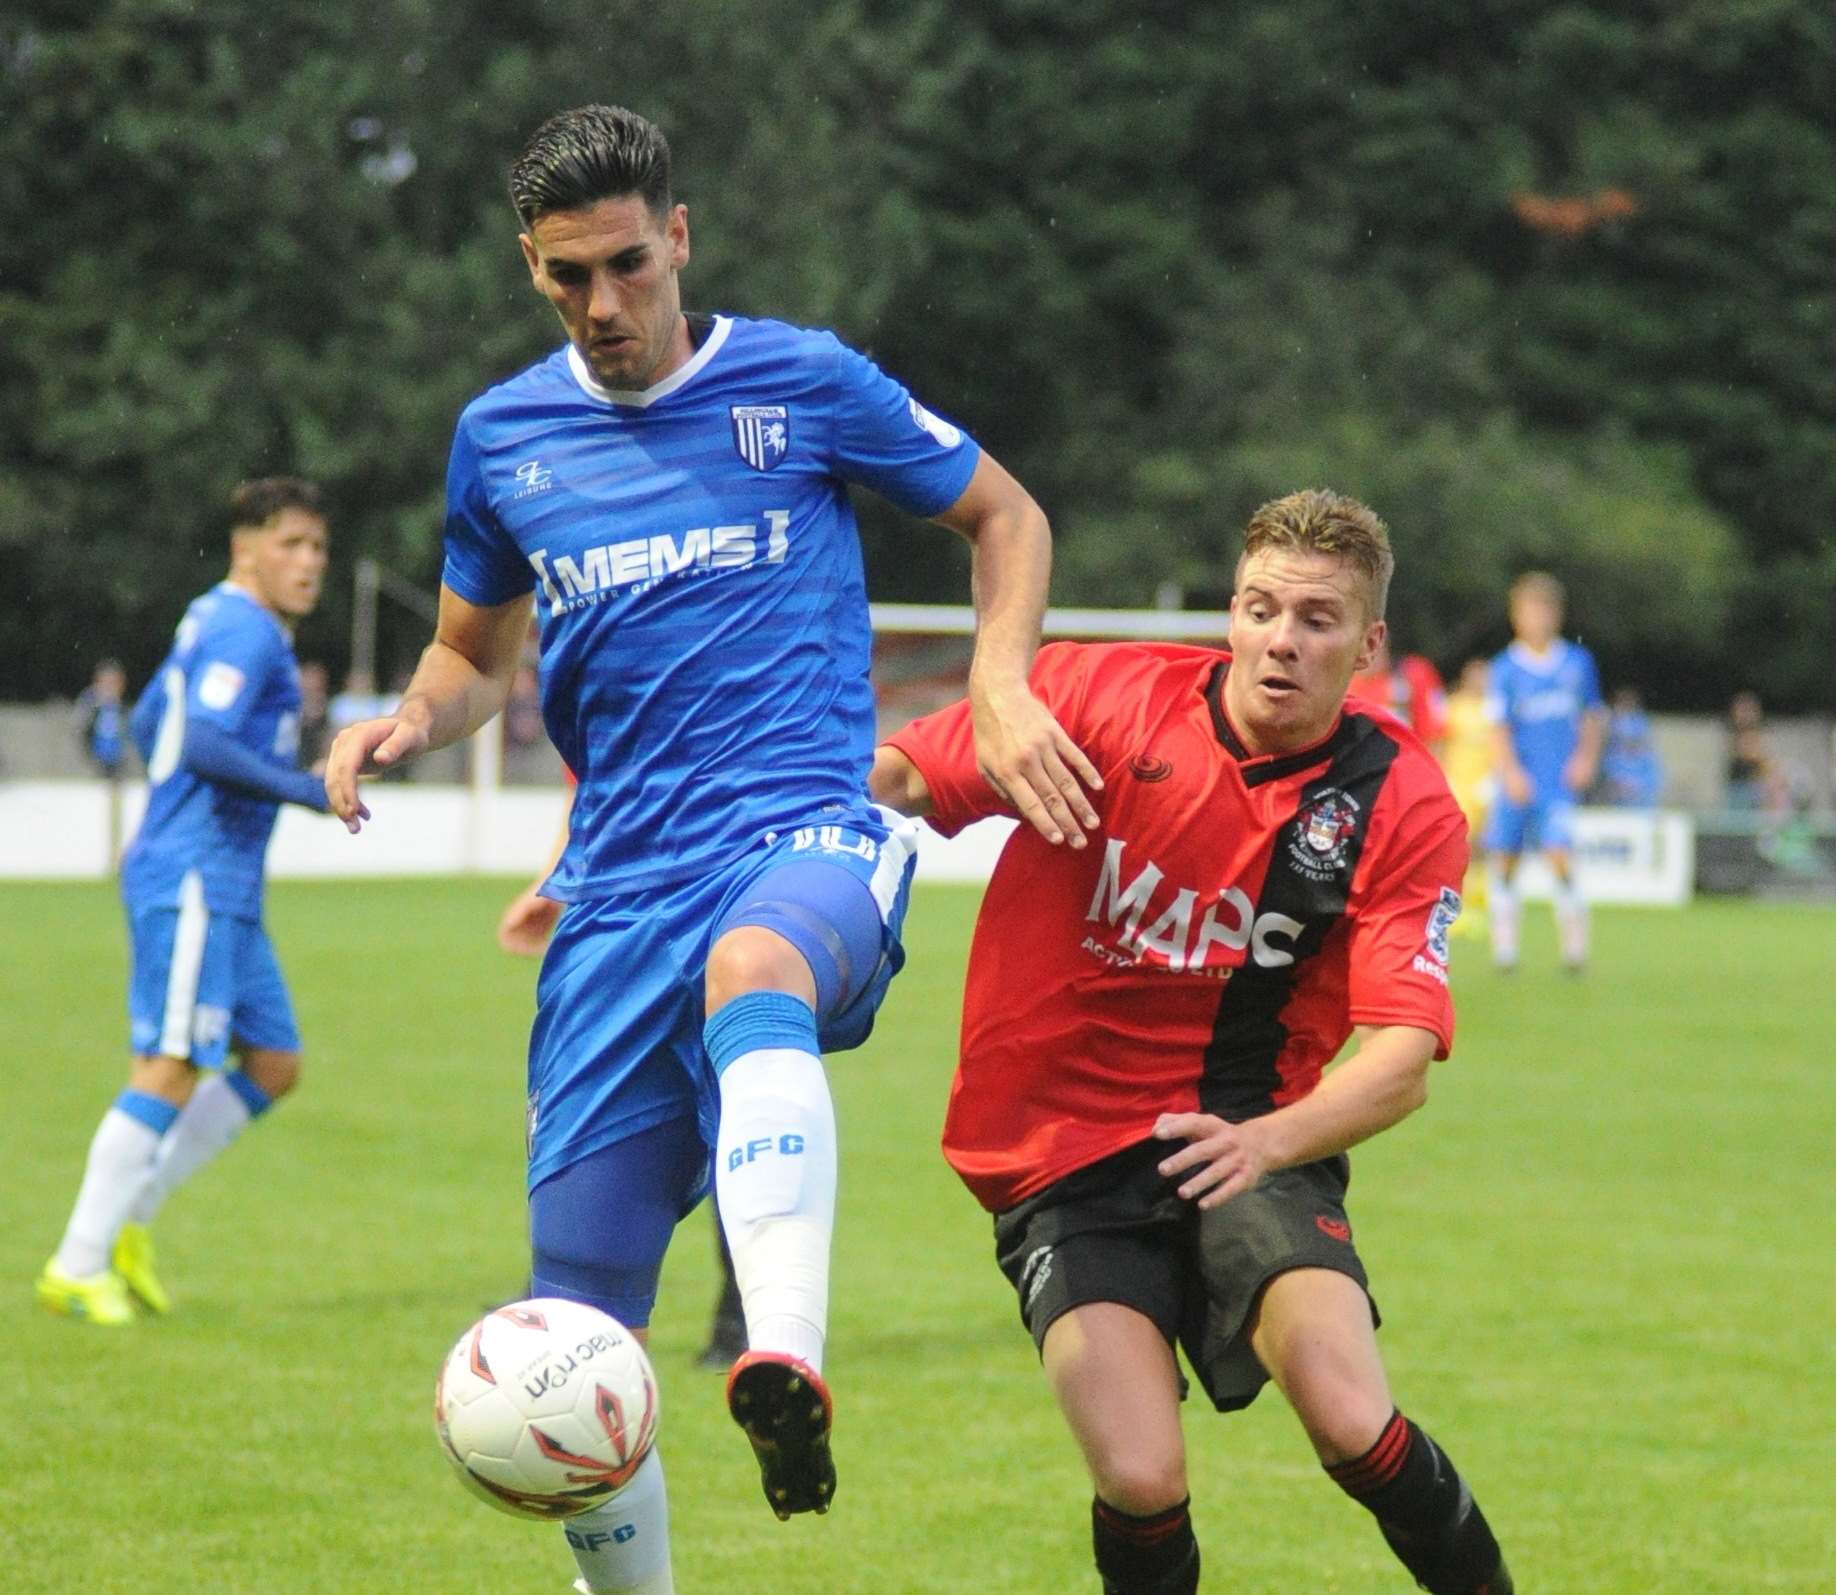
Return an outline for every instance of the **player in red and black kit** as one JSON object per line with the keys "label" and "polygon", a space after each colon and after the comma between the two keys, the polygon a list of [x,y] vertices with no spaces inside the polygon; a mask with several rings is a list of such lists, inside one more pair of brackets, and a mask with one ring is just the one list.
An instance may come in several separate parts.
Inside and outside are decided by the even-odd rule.
{"label": "player in red and black kit", "polygon": [[[1380,643],[1392,559],[1382,521],[1355,500],[1309,491],[1265,505],[1250,521],[1236,575],[1231,652],[1158,645],[1056,645],[1038,654],[1032,687],[1100,770],[1099,827],[1058,847],[1023,826],[1006,845],[984,899],[968,964],[961,1055],[943,1138],[946,1157],[995,1219],[996,1251],[1093,1478],[1095,1558],[1108,1595],[1189,1595],[1198,1588],[1199,1551],[1189,1516],[1176,1341],[1220,1411],[1245,1406],[1271,1377],[1295,1409],[1331,1478],[1374,1514],[1388,1543],[1424,1588],[1441,1595],[1508,1595],[1513,1587],[1488,1524],[1446,1454],[1393,1404],[1374,1336],[1377,1317],[1344,1207],[1349,1147],[1396,1123],[1424,1102],[1427,1066],[1452,1044],[1447,939],[1468,854],[1464,821],[1427,749],[1396,719],[1347,702],[1347,685]],[[1007,807],[979,775],[964,704],[917,721],[877,751],[873,795],[948,832]],[[1322,1071],[1355,1032],[1356,1050],[1328,1075]]]}

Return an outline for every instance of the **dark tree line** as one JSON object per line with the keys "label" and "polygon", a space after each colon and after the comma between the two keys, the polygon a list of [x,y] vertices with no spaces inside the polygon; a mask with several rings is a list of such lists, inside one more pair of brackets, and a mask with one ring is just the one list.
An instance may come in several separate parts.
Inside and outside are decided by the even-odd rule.
{"label": "dark tree line", "polygon": [[[693,229],[692,303],[835,327],[977,433],[1042,498],[1058,527],[1060,600],[1146,604],[1166,580],[1207,603],[1226,592],[1231,535],[1260,498],[1311,482],[1359,493],[1391,520],[1402,561],[1392,618],[1402,641],[1448,662],[1502,638],[1501,586],[1527,562],[1569,577],[1575,627],[1660,705],[1708,707],[1748,684],[1780,706],[1826,707],[1836,616],[1836,10],[1803,2],[1403,0],[1116,6],[1108,0],[814,0],[804,7],[557,0],[526,8],[459,0],[274,8],[208,0],[29,1],[0,22],[0,693],[73,692],[101,652],[149,670],[183,601],[220,572],[224,492],[244,474],[298,469],[331,487],[338,556],[369,552],[431,587],[439,568],[440,487],[452,419],[469,395],[552,346],[558,329],[526,285],[501,184],[505,160],[550,109],[594,98],[633,104],[670,131]],[[961,556],[914,550],[911,525],[870,505],[863,518],[876,597],[951,600],[964,591]],[[305,641],[340,659],[348,588],[341,586]],[[391,648],[410,655],[420,622],[403,621]]]}

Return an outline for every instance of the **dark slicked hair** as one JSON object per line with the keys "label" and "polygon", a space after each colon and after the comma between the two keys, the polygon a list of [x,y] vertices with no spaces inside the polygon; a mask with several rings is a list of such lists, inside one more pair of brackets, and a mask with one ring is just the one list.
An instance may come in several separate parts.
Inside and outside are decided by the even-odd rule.
{"label": "dark slicked hair", "polygon": [[660,129],[639,114],[620,107],[589,105],[557,113],[538,128],[510,168],[510,196],[524,229],[548,212],[582,209],[603,200],[638,194],[654,216],[661,218],[671,207],[671,158],[668,144]]}
{"label": "dark slicked hair", "polygon": [[234,489],[229,501],[231,531],[262,527],[284,510],[293,508],[324,517],[322,493],[317,483],[288,475],[245,480]]}

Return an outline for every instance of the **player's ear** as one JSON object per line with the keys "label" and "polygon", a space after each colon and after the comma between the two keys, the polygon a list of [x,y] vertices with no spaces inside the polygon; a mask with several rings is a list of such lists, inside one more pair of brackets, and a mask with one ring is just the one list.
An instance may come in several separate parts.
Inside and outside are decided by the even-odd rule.
{"label": "player's ear", "polygon": [[673,267],[679,269],[688,263],[690,256],[690,238],[686,205],[679,203],[672,207],[665,226],[665,233],[670,245],[670,262]]}
{"label": "player's ear", "polygon": [[1354,667],[1354,674],[1362,674],[1371,668],[1380,649],[1387,636],[1387,621],[1378,618],[1367,624]]}
{"label": "player's ear", "polygon": [[534,286],[541,292],[541,257],[531,236],[526,232],[518,234],[518,240]]}

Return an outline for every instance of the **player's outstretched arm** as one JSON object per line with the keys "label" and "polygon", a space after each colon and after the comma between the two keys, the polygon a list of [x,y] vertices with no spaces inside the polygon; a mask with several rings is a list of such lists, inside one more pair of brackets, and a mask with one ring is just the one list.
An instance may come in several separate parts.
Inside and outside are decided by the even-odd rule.
{"label": "player's outstretched arm", "polygon": [[444,747],[472,733],[501,710],[507,701],[528,629],[532,598],[525,596],[497,606],[476,606],[442,585],[435,639],[425,651],[396,714],[351,725],[334,740],[326,765],[325,786],[329,806],[354,835],[371,815],[359,798],[358,779],[408,762],[422,753]]}
{"label": "player's outstretched arm", "polygon": [[977,612],[976,644],[968,685],[978,762],[983,778],[1050,842],[1082,847],[1099,820],[1086,794],[1102,788],[1100,774],[1028,686],[1028,673],[1039,642],[1050,571],[1050,527],[1043,512],[1021,485],[985,452],[961,497],[936,519],[969,541],[973,550],[972,586]]}
{"label": "player's outstretched arm", "polygon": [[928,786],[918,768],[903,751],[887,743],[876,748],[868,783],[869,793],[874,802],[885,805],[910,818],[924,818],[934,811]]}
{"label": "player's outstretched arm", "polygon": [[1178,1194],[1208,1210],[1253,1187],[1267,1173],[1337,1155],[1401,1121],[1427,1101],[1427,1070],[1440,1043],[1433,1032],[1412,1026],[1359,1027],[1357,1052],[1329,1073],[1308,1096],[1265,1116],[1234,1124],[1207,1113],[1162,1114],[1153,1132],[1157,1139],[1188,1143],[1159,1164],[1166,1177],[1186,1175]]}

